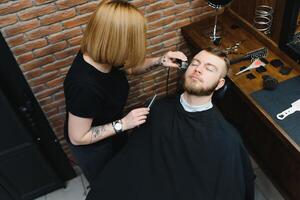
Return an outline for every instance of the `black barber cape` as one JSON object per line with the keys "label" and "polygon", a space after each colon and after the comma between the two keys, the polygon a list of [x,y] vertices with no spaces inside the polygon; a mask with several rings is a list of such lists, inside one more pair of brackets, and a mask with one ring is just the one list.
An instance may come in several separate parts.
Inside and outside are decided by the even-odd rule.
{"label": "black barber cape", "polygon": [[87,200],[201,200],[250,200],[254,199],[254,176],[248,156],[235,130],[223,117],[215,107],[206,111],[191,113],[184,110],[177,96],[177,98],[158,101],[151,109],[150,115],[147,120],[146,124],[135,130],[130,136],[128,143],[120,153],[109,162],[101,173],[96,179],[92,188],[87,197]]}

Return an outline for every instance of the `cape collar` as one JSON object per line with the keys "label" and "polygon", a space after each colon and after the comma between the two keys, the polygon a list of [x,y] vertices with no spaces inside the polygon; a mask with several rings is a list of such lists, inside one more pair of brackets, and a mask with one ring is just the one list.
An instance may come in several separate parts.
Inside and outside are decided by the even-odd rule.
{"label": "cape collar", "polygon": [[190,112],[199,112],[208,110],[212,108],[213,106],[212,102],[210,100],[208,103],[196,106],[191,106],[193,105],[188,104],[184,98],[184,94],[181,94],[180,98],[180,102],[185,111]]}

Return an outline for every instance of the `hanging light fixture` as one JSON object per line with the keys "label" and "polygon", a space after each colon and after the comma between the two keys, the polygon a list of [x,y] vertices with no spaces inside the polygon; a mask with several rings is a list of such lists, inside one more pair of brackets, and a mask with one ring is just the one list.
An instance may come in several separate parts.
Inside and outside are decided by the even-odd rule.
{"label": "hanging light fixture", "polygon": [[[233,0],[207,0],[209,6],[215,9],[217,14],[217,12],[218,10],[224,7],[229,5],[232,1]],[[221,37],[217,32],[217,24],[218,16],[216,13],[215,18],[214,27],[212,33],[210,34],[210,38],[212,42],[216,45],[219,45],[221,41]]]}

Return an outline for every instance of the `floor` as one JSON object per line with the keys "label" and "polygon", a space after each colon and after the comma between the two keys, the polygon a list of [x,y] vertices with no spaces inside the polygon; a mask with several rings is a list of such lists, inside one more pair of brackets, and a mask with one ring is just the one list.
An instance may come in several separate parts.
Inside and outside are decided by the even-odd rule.
{"label": "floor", "polygon": [[[88,191],[85,189],[88,185],[88,183],[85,177],[78,171],[80,171],[77,167],[78,174],[81,174],[68,182],[66,188],[57,190],[53,192],[41,197],[36,199],[37,200],[84,200],[85,196]],[[253,159],[252,160],[252,164],[255,171],[256,177],[257,175],[255,182],[255,200],[285,200],[275,188],[270,181],[265,175]]]}

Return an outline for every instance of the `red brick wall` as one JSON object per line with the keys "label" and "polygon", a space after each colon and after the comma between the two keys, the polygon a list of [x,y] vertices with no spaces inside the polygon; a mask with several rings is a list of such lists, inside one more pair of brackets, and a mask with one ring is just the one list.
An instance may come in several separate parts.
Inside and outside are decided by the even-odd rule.
{"label": "red brick wall", "polygon": [[[63,138],[63,127],[65,112],[64,96],[62,85],[65,75],[68,70],[73,59],[79,49],[80,40],[84,31],[85,26],[92,12],[100,1],[82,0],[22,0],[18,1],[0,0],[0,24],[1,32],[5,38],[22,70],[53,129],[67,153],[69,153]],[[184,41],[180,32],[180,28],[191,23],[212,12],[204,0],[134,0],[130,1],[135,5],[144,13],[148,20],[147,47],[149,56],[156,56],[170,50],[180,50],[188,52]],[[152,95],[154,88],[161,96],[165,95],[167,69],[159,68],[141,76],[129,77],[131,89],[126,109],[130,109],[139,105]],[[171,93],[175,91],[178,74],[176,70],[171,70],[170,76],[169,91]]]}

